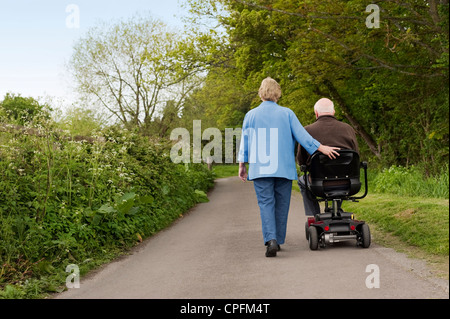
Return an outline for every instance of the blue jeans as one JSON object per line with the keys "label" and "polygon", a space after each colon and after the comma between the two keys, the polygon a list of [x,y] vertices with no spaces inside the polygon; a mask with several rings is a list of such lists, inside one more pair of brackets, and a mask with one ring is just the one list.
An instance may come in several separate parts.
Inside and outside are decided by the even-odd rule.
{"label": "blue jeans", "polygon": [[262,178],[253,179],[253,182],[260,210],[264,243],[266,243],[275,238],[278,244],[284,244],[286,235],[287,223],[288,215],[290,204],[292,185],[292,181],[288,179],[273,177],[266,177]]}

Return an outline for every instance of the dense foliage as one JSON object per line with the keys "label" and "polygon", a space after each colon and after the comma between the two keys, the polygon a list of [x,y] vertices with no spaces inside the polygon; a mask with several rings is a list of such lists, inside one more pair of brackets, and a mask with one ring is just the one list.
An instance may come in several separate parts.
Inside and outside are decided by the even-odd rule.
{"label": "dense foliage", "polygon": [[[68,264],[77,264],[83,269],[97,264],[108,255],[131,246],[167,226],[196,203],[208,200],[205,193],[213,184],[212,174],[202,165],[175,165],[170,159],[168,145],[116,127],[110,127],[97,132],[89,138],[70,136],[70,131],[61,131],[45,116],[37,116],[20,131],[16,126],[8,132],[6,124],[0,133],[0,289],[9,284],[14,284],[30,298],[29,291],[38,278],[61,276]],[[64,279],[56,282],[41,280],[39,291],[57,289],[65,283]]]}
{"label": "dense foliage", "polygon": [[218,126],[240,126],[246,112],[260,103],[256,93],[262,79],[270,75],[281,83],[283,95],[279,103],[294,110],[304,126],[314,121],[313,104],[321,97],[329,97],[335,102],[338,118],[351,124],[357,132],[364,158],[377,162],[381,166],[422,164],[428,174],[437,174],[448,159],[449,147],[448,15],[448,1],[377,1],[380,11],[380,28],[368,28],[365,22],[369,15],[365,8],[374,1],[355,0],[349,1],[323,0],[258,0],[248,1],[238,0],[202,1],[190,0],[192,22],[201,25],[206,21],[213,21],[221,26],[223,31],[219,33],[199,28],[204,36],[210,35],[210,56],[204,55],[205,63],[211,67],[205,85],[194,94],[186,104],[186,115],[203,108],[210,121],[214,119]]}
{"label": "dense foliage", "polygon": [[388,194],[393,194],[401,196],[410,196],[449,199],[449,170],[448,165],[442,167],[441,172],[434,177],[423,178],[423,171],[420,167],[412,166],[408,168],[397,166],[392,166],[388,169],[384,169],[380,172],[376,173],[371,183],[371,192],[383,193]]}

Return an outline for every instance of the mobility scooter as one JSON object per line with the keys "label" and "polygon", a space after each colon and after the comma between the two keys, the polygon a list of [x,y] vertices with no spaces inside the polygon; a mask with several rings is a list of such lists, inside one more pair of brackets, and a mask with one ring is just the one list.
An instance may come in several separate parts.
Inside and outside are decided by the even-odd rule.
{"label": "mobility scooter", "polygon": [[[306,236],[311,250],[316,250],[320,247],[325,248],[327,244],[351,240],[356,240],[356,244],[364,248],[369,248],[371,241],[370,230],[368,225],[363,221],[355,220],[353,214],[342,210],[341,205],[344,200],[349,200],[356,202],[366,196],[368,191],[367,172],[367,162],[360,162],[359,154],[352,150],[338,150],[340,155],[335,159],[331,159],[321,153],[317,152],[312,155],[308,165],[302,165],[301,168],[305,175],[305,184],[308,196],[313,196],[319,201],[325,201],[325,207],[324,212],[308,218],[305,227]],[[362,167],[364,169],[365,189],[363,195],[359,196],[354,196],[361,190],[360,171]],[[329,207],[330,200],[333,204]]]}

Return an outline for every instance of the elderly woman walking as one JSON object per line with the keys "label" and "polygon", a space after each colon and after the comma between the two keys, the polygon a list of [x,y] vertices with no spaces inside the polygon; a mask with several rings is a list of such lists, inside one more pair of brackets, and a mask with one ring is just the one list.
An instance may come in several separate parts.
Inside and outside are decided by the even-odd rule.
{"label": "elderly woman walking", "polygon": [[[239,165],[239,176],[243,182],[249,180],[253,181],[261,216],[263,237],[266,247],[266,257],[275,257],[280,249],[280,245],[285,243],[287,223],[292,187],[292,180],[297,180],[297,172],[294,151],[296,141],[304,147],[310,155],[318,150],[333,159],[340,154],[336,152],[339,148],[321,145],[318,141],[311,137],[303,127],[293,111],[288,108],[276,104],[281,96],[281,87],[273,78],[267,78],[262,81],[259,91],[259,96],[262,102],[258,107],[249,111],[244,118],[240,148],[238,157]],[[248,161],[249,168],[248,175],[245,165]]]}

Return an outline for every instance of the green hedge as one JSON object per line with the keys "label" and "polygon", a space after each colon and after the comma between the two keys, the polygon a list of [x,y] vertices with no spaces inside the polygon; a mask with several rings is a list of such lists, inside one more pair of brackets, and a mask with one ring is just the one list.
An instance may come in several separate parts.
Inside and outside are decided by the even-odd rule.
{"label": "green hedge", "polygon": [[205,192],[212,187],[214,182],[212,174],[201,164],[180,165],[172,163],[169,156],[169,146],[124,130],[110,128],[94,136],[95,142],[69,140],[58,136],[59,131],[40,126],[30,135],[19,133],[0,133],[0,298],[42,297],[42,293],[63,289],[65,282],[65,267],[69,264],[77,264],[83,273],[114,257],[143,239],[166,227],[195,204],[207,200]]}

